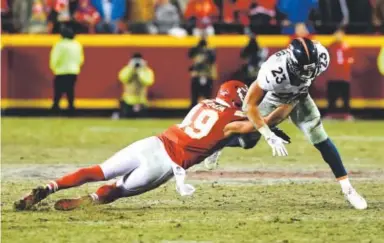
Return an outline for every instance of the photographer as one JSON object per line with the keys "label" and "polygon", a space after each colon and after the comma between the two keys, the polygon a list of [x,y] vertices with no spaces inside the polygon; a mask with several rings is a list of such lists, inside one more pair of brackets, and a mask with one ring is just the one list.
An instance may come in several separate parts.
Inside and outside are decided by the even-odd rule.
{"label": "photographer", "polygon": [[261,66],[259,60],[259,59],[254,56],[251,56],[247,62],[246,64],[241,65],[240,69],[236,71],[232,77],[232,79],[240,80],[248,86],[250,86],[256,79]]}
{"label": "photographer", "polygon": [[121,69],[118,76],[119,80],[123,85],[124,90],[120,104],[120,117],[133,117],[143,115],[143,112],[147,106],[147,90],[149,86],[153,85],[154,81],[154,72],[147,64],[140,53],[135,53],[127,65]]}
{"label": "photographer", "polygon": [[201,39],[196,47],[190,48],[188,55],[192,59],[193,63],[189,70],[191,77],[191,107],[195,106],[199,102],[199,98],[204,98],[203,99],[211,97],[213,81],[217,78],[217,72],[215,64],[215,59],[216,59],[214,51],[208,48],[207,47],[207,43],[205,39]]}
{"label": "photographer", "polygon": [[249,86],[256,80],[259,70],[262,64],[266,61],[268,54],[268,48],[261,48],[258,43],[255,37],[251,34],[248,44],[240,51],[240,56],[245,62],[235,74],[232,78],[233,79],[241,80],[242,81]]}

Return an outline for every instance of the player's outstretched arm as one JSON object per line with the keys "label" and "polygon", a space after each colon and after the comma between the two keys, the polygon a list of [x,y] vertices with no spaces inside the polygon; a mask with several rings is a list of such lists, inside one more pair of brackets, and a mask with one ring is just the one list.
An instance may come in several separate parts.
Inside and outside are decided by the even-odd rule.
{"label": "player's outstretched arm", "polygon": [[255,129],[253,125],[250,121],[235,121],[228,124],[224,127],[224,133],[225,137],[228,137],[233,134],[244,134],[249,133],[255,131]]}
{"label": "player's outstretched arm", "polygon": [[264,117],[264,120],[266,124],[271,127],[272,126],[274,126],[280,123],[288,117],[291,112],[293,108],[294,107],[290,104],[285,104],[281,105],[272,112],[266,117]]}
{"label": "player's outstretched arm", "polygon": [[260,113],[258,108],[258,104],[262,98],[264,94],[264,90],[259,86],[257,82],[253,82],[244,100],[243,110],[244,110],[248,118],[254,125],[257,130],[262,129],[265,127],[269,129]]}
{"label": "player's outstretched arm", "polygon": [[[224,135],[227,137],[233,134],[245,134],[250,133],[256,131],[255,127],[254,127],[253,123],[248,120],[244,121],[235,121],[230,123],[225,126],[224,131]],[[281,105],[266,117],[263,118],[265,123],[269,126],[273,126],[278,124],[288,116],[291,111],[292,111],[293,107],[292,105],[287,104],[285,105]]]}
{"label": "player's outstretched arm", "polygon": [[265,122],[259,111],[258,106],[259,101],[261,100],[264,94],[264,90],[260,86],[256,80],[251,86],[248,92],[244,101],[244,106],[243,108],[246,113],[249,120],[253,123],[255,127],[264,137],[268,143],[271,147],[273,152],[273,156],[277,155],[280,156],[287,156],[288,153],[284,145],[287,142],[282,139],[278,137],[271,131],[269,127]]}

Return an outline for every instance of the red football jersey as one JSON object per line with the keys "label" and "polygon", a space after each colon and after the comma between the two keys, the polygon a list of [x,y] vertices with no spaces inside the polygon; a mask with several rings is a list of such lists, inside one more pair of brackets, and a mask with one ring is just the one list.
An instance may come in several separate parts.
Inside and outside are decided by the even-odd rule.
{"label": "red football jersey", "polygon": [[171,127],[158,136],[162,141],[171,159],[185,169],[199,163],[216,151],[224,147],[230,138],[225,138],[223,130],[226,125],[231,122],[245,119],[245,117],[240,110],[227,106],[221,102],[214,100],[204,100],[193,108],[190,111],[181,124],[171,126]]}
{"label": "red football jersey", "polygon": [[333,80],[337,80],[350,81],[351,77],[351,66],[354,62],[352,50],[346,43],[336,41],[336,42],[332,43],[328,48],[330,56],[330,62],[331,64],[327,73],[328,73],[329,79]]}

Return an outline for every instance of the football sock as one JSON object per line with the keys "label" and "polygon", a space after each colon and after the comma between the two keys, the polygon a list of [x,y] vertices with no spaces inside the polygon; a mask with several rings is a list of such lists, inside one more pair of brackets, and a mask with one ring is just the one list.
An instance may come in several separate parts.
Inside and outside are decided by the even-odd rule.
{"label": "football sock", "polygon": [[340,178],[342,179],[347,176],[347,174],[346,169],[345,169],[340,156],[336,147],[333,143],[328,137],[325,141],[319,143],[314,145],[320,152],[324,160],[330,167],[332,171],[336,178]]}
{"label": "football sock", "polygon": [[346,175],[345,177],[339,178],[337,178],[341,186],[343,192],[347,192],[351,187],[352,189],[352,186],[350,182],[348,177]]}
{"label": "football sock", "polygon": [[101,204],[105,204],[110,203],[122,197],[122,192],[121,188],[117,187],[115,182],[115,184],[109,185],[105,185],[100,187],[96,192],[91,194],[91,198],[92,197],[94,201],[96,201]]}
{"label": "football sock", "polygon": [[50,182],[47,186],[49,189],[51,193],[52,193],[58,190],[74,187],[79,186],[85,183],[90,182],[101,181],[105,180],[103,172],[100,166],[96,165],[98,166],[86,167],[88,168],[82,168],[73,173],[68,174],[60,178],[55,181]]}

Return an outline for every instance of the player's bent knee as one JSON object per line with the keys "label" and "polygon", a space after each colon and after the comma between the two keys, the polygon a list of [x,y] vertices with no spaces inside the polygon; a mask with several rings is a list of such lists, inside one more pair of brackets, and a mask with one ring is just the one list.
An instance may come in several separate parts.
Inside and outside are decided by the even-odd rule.
{"label": "player's bent knee", "polygon": [[315,117],[311,120],[306,122],[306,123],[304,126],[305,133],[312,144],[317,144],[324,141],[328,138],[328,136],[322,124],[320,116],[316,117]]}
{"label": "player's bent knee", "polygon": [[147,187],[151,184],[151,180],[147,174],[140,170],[136,170],[131,173],[125,175],[117,181],[116,185],[122,190],[123,194],[125,197],[130,196],[137,195],[147,191]]}

